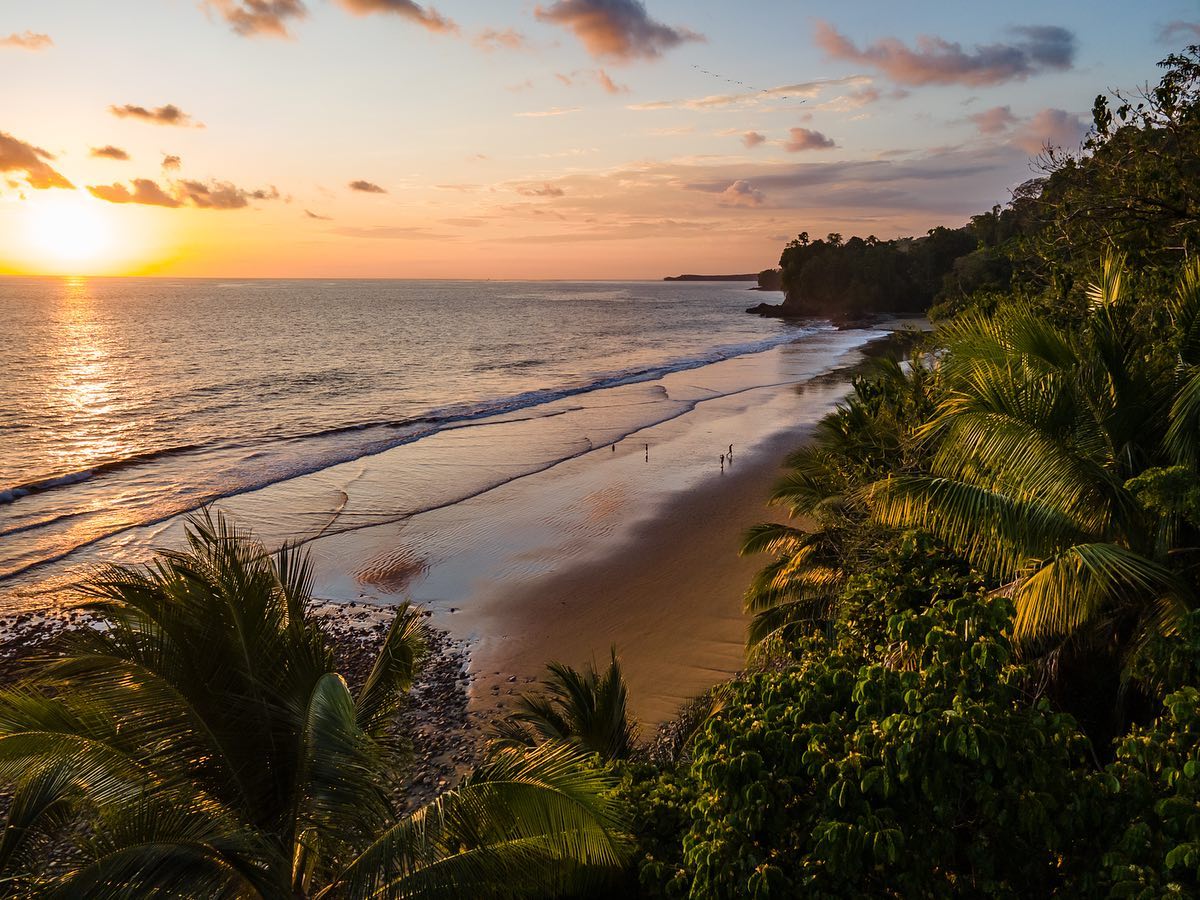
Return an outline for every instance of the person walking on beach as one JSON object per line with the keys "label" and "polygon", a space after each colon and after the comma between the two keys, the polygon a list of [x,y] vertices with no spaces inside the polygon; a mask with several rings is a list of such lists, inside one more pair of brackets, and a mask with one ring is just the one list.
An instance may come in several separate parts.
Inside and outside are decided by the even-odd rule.
{"label": "person walking on beach", "polygon": [[649,447],[648,443],[644,445],[645,449],[645,461],[648,462],[648,453]]}
{"label": "person walking on beach", "polygon": [[722,473],[724,472],[725,456],[723,452],[720,456],[720,465]]}

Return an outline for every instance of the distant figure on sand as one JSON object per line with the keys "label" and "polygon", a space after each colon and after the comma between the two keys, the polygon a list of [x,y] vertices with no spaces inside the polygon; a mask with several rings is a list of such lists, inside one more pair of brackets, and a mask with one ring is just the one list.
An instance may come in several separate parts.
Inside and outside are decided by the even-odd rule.
{"label": "distant figure on sand", "polygon": [[648,463],[648,453],[649,447],[648,443],[644,445],[645,449],[645,459]]}
{"label": "distant figure on sand", "polygon": [[728,456],[731,460],[732,459],[733,453],[733,448],[732,444],[730,444],[728,450]]}
{"label": "distant figure on sand", "polygon": [[721,471],[724,472],[725,456],[723,452],[720,456],[720,463]]}

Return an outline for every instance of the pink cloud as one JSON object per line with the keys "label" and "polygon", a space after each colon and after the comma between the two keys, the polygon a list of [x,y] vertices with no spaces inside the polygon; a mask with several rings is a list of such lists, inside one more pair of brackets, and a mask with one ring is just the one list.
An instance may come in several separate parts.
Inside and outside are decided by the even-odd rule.
{"label": "pink cloud", "polygon": [[830,149],[836,146],[835,142],[819,131],[796,127],[789,130],[790,138],[784,145],[784,149],[789,152]]}
{"label": "pink cloud", "polygon": [[669,26],[652,19],[641,0],[557,0],[546,7],[534,7],[537,20],[569,28],[592,56],[622,62],[659,57],[667,50],[686,42],[705,40],[702,36],[686,28]]}
{"label": "pink cloud", "polygon": [[936,36],[920,36],[914,49],[895,38],[883,38],[861,49],[828,22],[818,21],[814,40],[829,58],[877,68],[899,84],[916,86],[934,84],[993,85],[1012,80],[1021,80],[1044,71],[1069,69],[1074,61],[1075,35],[1066,29],[1054,26],[1023,26],[1010,29],[1016,39],[1009,43],[978,45],[971,50],[965,50],[962,45]]}

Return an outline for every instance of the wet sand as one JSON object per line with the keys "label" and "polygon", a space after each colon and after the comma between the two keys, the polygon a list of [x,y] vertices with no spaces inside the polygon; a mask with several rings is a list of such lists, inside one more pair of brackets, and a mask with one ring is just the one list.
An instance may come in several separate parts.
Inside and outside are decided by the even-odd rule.
{"label": "wet sand", "polygon": [[507,704],[511,677],[539,676],[548,657],[577,665],[592,658],[606,664],[609,647],[616,646],[629,684],[632,709],[645,726],[657,725],[672,716],[684,702],[742,668],[746,620],[741,611],[741,595],[764,559],[739,557],[737,550],[745,530],[758,522],[782,520],[784,511],[766,504],[784,456],[802,443],[809,429],[805,427],[776,436],[751,453],[737,454],[726,475],[676,497],[634,528],[620,544],[598,557],[580,560],[526,583],[497,590],[462,616],[477,637],[471,660],[480,677],[474,682],[473,705]]}
{"label": "wet sand", "polygon": [[[888,333],[881,329],[868,332],[828,332],[768,350],[475,423],[400,447],[221,501],[219,506],[269,544],[301,538],[313,556],[316,596],[335,603],[386,606],[408,599],[428,610],[432,623],[464,647],[474,717],[505,707],[543,673],[544,663],[556,659],[577,666],[617,648],[629,680],[633,710],[648,729],[670,717],[682,703],[742,667],[745,626],[740,600],[748,581],[765,560],[736,555],[746,528],[784,514],[765,503],[786,454],[802,444],[812,427],[846,393],[849,375],[828,376],[860,361],[864,347]],[[146,559],[154,547],[178,545],[184,520],[129,531],[81,554],[77,565]],[[734,445],[733,464],[720,465],[730,443]]]}
{"label": "wet sand", "polygon": [[[314,551],[322,590],[337,592],[351,587],[345,573],[357,570],[364,600],[387,590],[431,609],[434,623],[470,644],[471,705],[478,712],[504,708],[554,659],[578,666],[593,658],[603,663],[615,645],[629,681],[633,711],[648,729],[671,717],[682,703],[743,667],[745,624],[740,602],[748,581],[765,560],[737,556],[742,536],[749,526],[785,515],[766,503],[787,453],[803,444],[814,423],[846,393],[846,378],[771,383],[704,401],[686,414],[633,433],[612,447],[602,447],[450,506],[411,517],[401,524],[318,541]],[[734,444],[733,463],[721,468],[720,454]]]}

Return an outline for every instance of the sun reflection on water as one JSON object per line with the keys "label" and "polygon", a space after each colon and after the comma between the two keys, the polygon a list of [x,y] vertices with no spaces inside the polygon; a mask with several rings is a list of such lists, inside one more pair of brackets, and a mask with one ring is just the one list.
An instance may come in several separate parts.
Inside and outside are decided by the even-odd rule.
{"label": "sun reflection on water", "polygon": [[54,468],[69,472],[120,456],[125,450],[124,438],[109,416],[117,400],[111,370],[111,343],[104,320],[85,277],[63,278],[61,295],[57,308],[57,343],[53,358],[47,361],[55,373],[47,401],[61,419],[64,435],[69,436],[56,450],[57,464]]}

